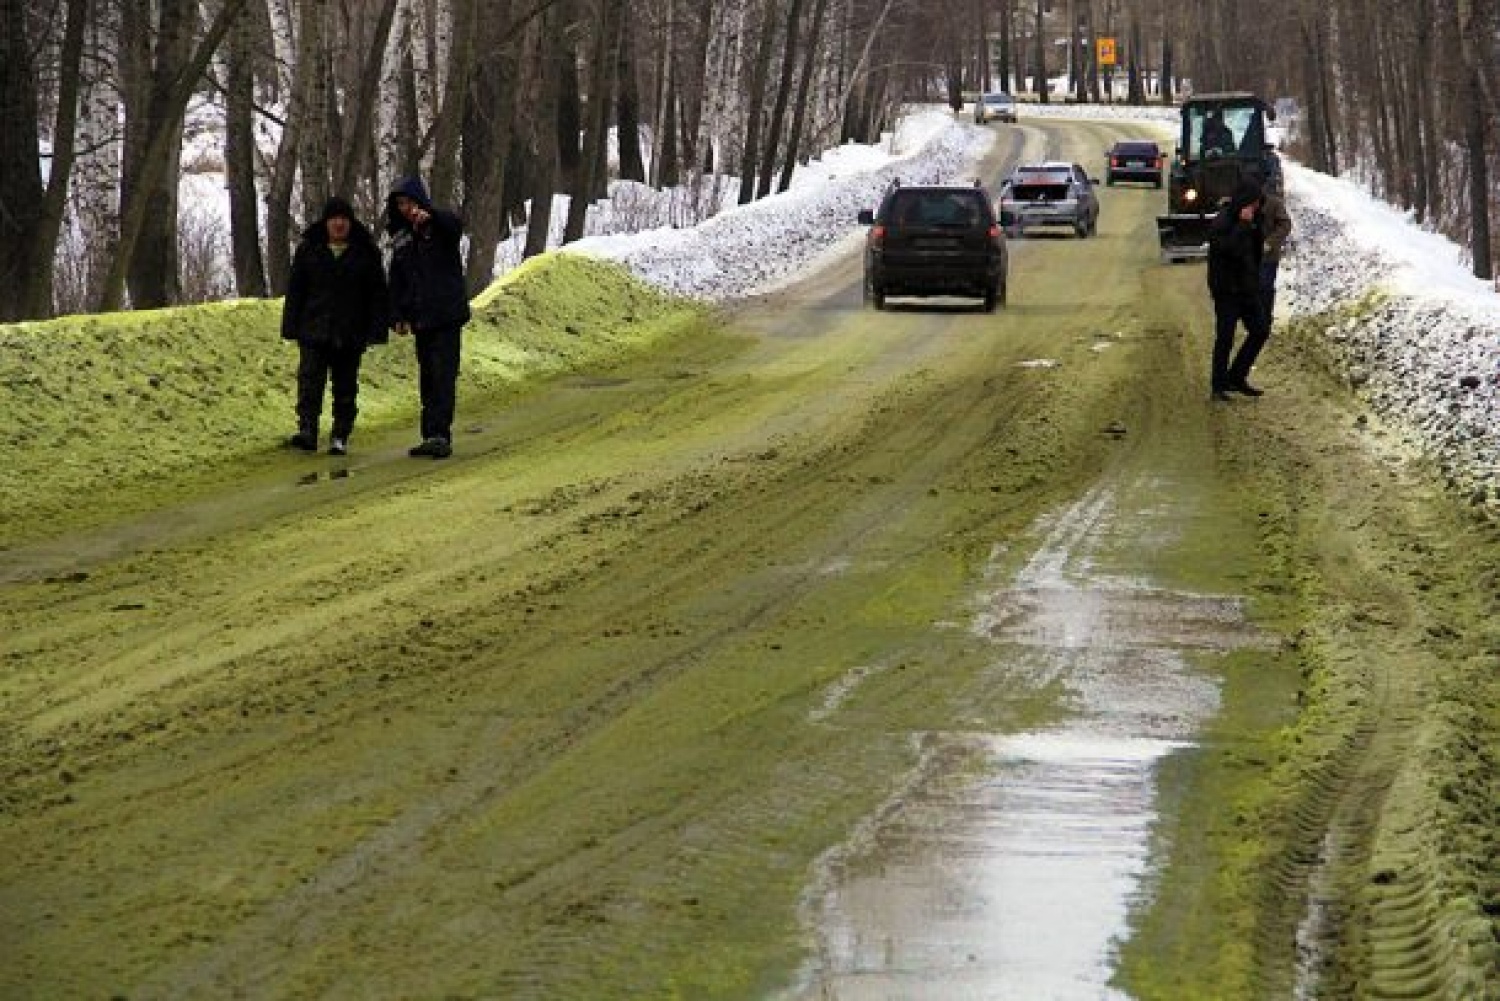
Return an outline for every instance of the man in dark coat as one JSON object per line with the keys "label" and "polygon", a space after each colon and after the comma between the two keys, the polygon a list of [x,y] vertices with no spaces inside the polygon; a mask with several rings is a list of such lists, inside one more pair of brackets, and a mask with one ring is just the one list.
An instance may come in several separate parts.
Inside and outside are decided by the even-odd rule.
{"label": "man in dark coat", "polygon": [[287,444],[309,452],[317,450],[319,426],[325,388],[331,381],[333,424],[328,452],[344,456],[357,413],[358,376],[363,353],[368,345],[386,343],[388,330],[387,285],[380,252],[368,228],[358,221],[349,202],[337,197],[328,200],[319,219],[305,230],[293,259],[282,317],[281,337],[298,342],[300,356],[297,379],[298,430]]}
{"label": "man in dark coat", "polygon": [[414,334],[419,372],[422,441],[408,454],[439,459],[451,456],[452,426],[456,402],[456,386],[460,362],[461,330],[471,317],[460,249],[463,225],[455,214],[434,207],[421,180],[409,177],[395,186],[387,199],[386,226],[392,240],[390,282],[395,329],[400,334]]}
{"label": "man in dark coat", "polygon": [[[1261,266],[1265,241],[1261,187],[1252,181],[1243,181],[1210,225],[1207,278],[1214,306],[1216,326],[1211,373],[1212,399],[1227,400],[1229,391],[1257,397],[1263,393],[1248,382],[1249,371],[1269,333],[1261,295]],[[1248,334],[1231,364],[1236,326],[1242,323]]]}

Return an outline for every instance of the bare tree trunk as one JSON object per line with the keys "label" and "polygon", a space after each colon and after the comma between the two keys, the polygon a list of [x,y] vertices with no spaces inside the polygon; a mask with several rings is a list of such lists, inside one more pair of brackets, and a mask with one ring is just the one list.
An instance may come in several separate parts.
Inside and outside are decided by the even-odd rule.
{"label": "bare tree trunk", "polygon": [[255,180],[255,144],[253,128],[254,100],[254,23],[248,10],[237,18],[230,34],[227,58],[225,166],[230,208],[231,258],[235,276],[237,294],[242,297],[260,298],[268,295],[264,260],[261,252],[257,194]]}
{"label": "bare tree trunk", "polygon": [[1001,0],[998,25],[999,43],[997,74],[999,89],[1009,92],[1020,89],[1018,85],[1013,83],[1013,41],[1014,33],[1013,0]]}
{"label": "bare tree trunk", "polygon": [[669,136],[666,131],[666,121],[676,97],[675,77],[676,65],[673,42],[675,38],[675,0],[662,0],[662,14],[658,22],[650,70],[652,82],[651,105],[651,156],[648,171],[648,183],[659,188],[668,186],[663,179],[665,157],[669,147],[675,160],[676,135]]}
{"label": "bare tree trunk", "polygon": [[588,122],[585,134],[581,167],[571,192],[568,214],[563,236],[563,243],[576,241],[584,236],[588,208],[597,198],[607,183],[607,141],[613,101],[612,81],[616,64],[624,0],[598,0],[598,16],[591,59],[587,112]]}
{"label": "bare tree trunk", "polygon": [[1069,53],[1066,67],[1068,74],[1068,91],[1076,102],[1082,102],[1085,98],[1084,68],[1081,56],[1080,24],[1075,5],[1075,0],[1068,0],[1066,11],[1068,20],[1067,34]]}
{"label": "bare tree trunk", "polygon": [[[34,267],[37,248],[34,239],[40,220],[44,191],[41,177],[35,56],[25,0],[0,0],[0,286],[9,289],[24,288]],[[0,294],[0,322],[28,318],[28,303],[17,297]]]}
{"label": "bare tree trunk", "polygon": [[302,122],[297,152],[301,172],[302,218],[305,223],[317,218],[330,193],[331,169],[329,150],[331,143],[330,117],[328,112],[331,69],[327,40],[328,0],[298,0],[301,4],[298,52],[298,71],[306,82],[305,98],[299,110]]}
{"label": "bare tree trunk", "polygon": [[[342,158],[335,170],[335,189],[348,197],[354,197],[362,165],[369,161],[374,152],[371,135],[385,55],[394,22],[398,0],[383,0],[360,74],[357,94],[352,99],[353,108]],[[377,190],[372,193],[378,205],[383,192]]]}
{"label": "bare tree trunk", "polygon": [[745,106],[745,127],[740,164],[740,184],[738,200],[741,205],[753,201],[757,172],[756,167],[760,153],[765,92],[776,32],[775,27],[775,0],[768,0],[761,7],[761,24],[750,73],[749,86]]}
{"label": "bare tree trunk", "polygon": [[1471,65],[1466,68],[1466,86],[1464,94],[1465,142],[1469,184],[1468,196],[1470,212],[1469,247],[1473,274],[1482,279],[1490,279],[1495,273],[1492,252],[1493,240],[1490,222],[1493,194],[1491,188],[1489,166],[1490,144],[1493,138],[1493,124],[1483,87],[1482,69]]}
{"label": "bare tree trunk", "polygon": [[550,12],[542,17],[535,41],[537,58],[532,61],[540,76],[537,86],[537,100],[532,122],[531,146],[535,165],[531,177],[531,209],[523,255],[529,258],[545,252],[548,246],[553,205],[560,172],[558,141],[558,110],[565,76],[574,72],[574,55],[564,41],[557,14]]}
{"label": "bare tree trunk", "polygon": [[1173,30],[1175,12],[1170,7],[1168,0],[1163,0],[1161,13],[1162,27],[1160,78],[1160,96],[1162,105],[1170,105],[1175,103],[1175,77],[1176,69],[1174,57]]}
{"label": "bare tree trunk", "polygon": [[[137,192],[149,191],[161,185],[171,165],[175,164],[174,151],[180,148],[180,124],[185,107],[198,81],[246,0],[225,0],[196,49],[167,89],[163,89],[159,120],[179,123],[179,129],[163,128],[154,132],[138,162]],[[100,309],[106,312],[119,309],[124,297],[127,271],[136,249],[146,231],[148,199],[136,196],[123,214],[120,242],[101,291]]]}
{"label": "bare tree trunk", "polygon": [[815,61],[821,40],[821,30],[827,7],[827,0],[815,0],[811,21],[811,33],[804,55],[797,97],[794,106],[793,121],[785,153],[784,164],[778,184],[779,192],[789,189],[795,167],[799,160],[812,83],[815,70]]}
{"label": "bare tree trunk", "polygon": [[710,3],[690,4],[689,9],[698,12],[698,19],[690,25],[687,57],[677,61],[673,79],[679,98],[676,108],[680,120],[681,152],[680,161],[690,175],[702,165],[705,172],[712,168],[703,162],[712,157],[712,149],[701,149],[705,125],[704,121],[707,98],[707,76],[713,21],[719,6]]}
{"label": "bare tree trunk", "polygon": [[[870,25],[858,58],[847,75],[847,81],[840,95],[841,119],[848,122],[847,108],[852,95],[858,90],[862,96],[862,104],[868,104],[871,90],[868,79],[871,56],[875,43],[889,16],[894,0],[883,0],[878,14]],[[844,137],[862,140],[868,137],[864,134],[867,130],[865,124],[852,132],[846,125]],[[1038,0],[1039,10],[1042,0]],[[869,119],[865,114],[860,117]]]}
{"label": "bare tree trunk", "polygon": [[506,177],[519,101],[515,99],[518,81],[518,45],[503,34],[512,4],[506,0],[488,4],[487,16],[476,26],[478,43],[488,56],[476,63],[473,80],[473,99],[466,103],[466,122],[463,135],[464,185],[465,189],[464,214],[470,236],[466,272],[470,297],[489,286],[494,273],[496,248],[505,227]]}
{"label": "bare tree trunk", "polygon": [[78,157],[68,204],[72,222],[84,236],[74,250],[78,255],[66,301],[58,304],[66,310],[80,312],[91,310],[101,297],[104,280],[118,240],[119,184],[121,173],[121,148],[117,140],[119,100],[121,17],[119,6],[96,9],[88,25],[81,117],[78,126]]}
{"label": "bare tree trunk", "polygon": [[22,311],[28,317],[51,316],[54,306],[54,278],[57,247],[74,160],[81,67],[87,11],[87,0],[68,0],[65,9],[65,22],[58,69],[59,90],[52,136],[52,158],[47,185],[34,230],[29,239],[32,250],[32,264],[18,288]]}
{"label": "bare tree trunk", "polygon": [[122,216],[136,215],[140,218],[133,240],[122,237],[119,252],[124,261],[131,303],[136,308],[157,308],[178,302],[178,183],[187,93],[179,103],[175,96],[176,85],[190,58],[197,5],[189,0],[164,0],[158,6],[155,26],[140,17],[133,23],[143,34],[131,43],[142,59],[133,66],[140,78],[125,90],[125,153],[121,180]]}
{"label": "bare tree trunk", "polygon": [[977,26],[974,42],[975,46],[976,67],[978,71],[977,88],[981,94],[993,90],[993,83],[989,36],[989,13],[987,0],[974,0],[974,22]]}
{"label": "bare tree trunk", "polygon": [[421,169],[421,134],[412,50],[414,35],[419,29],[414,8],[418,0],[398,0],[383,59],[376,108],[377,196],[385,193],[396,178],[419,174]]}
{"label": "bare tree trunk", "polygon": [[784,47],[781,60],[781,71],[772,112],[766,148],[760,158],[759,175],[756,198],[762,198],[771,193],[776,164],[777,144],[783,129],[788,104],[791,98],[793,75],[797,59],[803,0],[790,0],[788,13]]}
{"label": "bare tree trunk", "polygon": [[1046,44],[1044,36],[1044,0],[1036,0],[1035,13],[1035,64],[1033,68],[1035,85],[1040,103],[1045,104],[1050,103],[1050,89],[1047,77],[1046,60]]}
{"label": "bare tree trunk", "polygon": [[617,105],[616,113],[619,150],[619,170],[621,179],[642,182],[647,178],[642,150],[639,87],[636,75],[636,37],[629,16],[621,19],[621,35],[616,69]]}
{"label": "bare tree trunk", "polygon": [[1311,155],[1309,165],[1314,170],[1335,175],[1338,171],[1337,146],[1334,134],[1333,108],[1330,96],[1330,71],[1325,16],[1320,10],[1303,15],[1300,27],[1303,45],[1303,87],[1310,100],[1306,114]]}
{"label": "bare tree trunk", "polygon": [[1145,105],[1147,98],[1142,73],[1142,55],[1144,47],[1144,36],[1139,15],[1132,7],[1129,28],[1130,37],[1128,63],[1127,102],[1135,106]]}
{"label": "bare tree trunk", "polygon": [[[1422,175],[1433,180],[1426,193],[1425,203],[1427,211],[1434,216],[1441,217],[1444,213],[1448,194],[1442,181],[1443,175],[1441,164],[1444,138],[1441,134],[1443,126],[1437,95],[1441,82],[1437,79],[1440,69],[1438,62],[1438,48],[1434,39],[1435,24],[1433,20],[1419,14],[1418,28],[1420,33],[1422,68],[1416,82],[1417,111],[1423,128],[1419,132]],[[1457,84],[1450,84],[1454,98],[1462,93],[1461,77]],[[1429,0],[1423,0],[1422,6],[1431,16],[1436,17]]]}
{"label": "bare tree trunk", "polygon": [[1500,115],[1500,4],[1493,0],[1456,0],[1458,36],[1465,62],[1478,77],[1478,86],[1482,101],[1491,116]]}
{"label": "bare tree trunk", "polygon": [[291,92],[287,116],[282,129],[265,197],[266,219],[266,254],[271,290],[276,295],[284,295],[289,275],[293,243],[291,200],[296,181],[304,124],[307,119],[306,108],[313,90],[311,75],[317,70],[304,25],[298,24],[295,50],[297,54],[290,82]]}
{"label": "bare tree trunk", "polygon": [[[1411,208],[1414,201],[1409,170],[1412,163],[1413,133],[1412,103],[1407,98],[1411,84],[1404,78],[1408,55],[1386,37],[1391,31],[1390,23],[1382,23],[1374,33],[1349,36],[1346,43],[1358,46],[1341,60],[1344,70],[1367,95],[1354,108],[1355,115],[1368,115],[1368,127],[1352,126],[1353,134],[1346,129],[1347,145],[1355,149],[1355,156],[1373,156],[1383,179],[1394,180],[1391,195],[1405,208]],[[1356,67],[1365,68],[1366,72],[1355,72]],[[1362,150],[1356,145],[1361,143],[1367,147]]]}
{"label": "bare tree trunk", "polygon": [[[477,0],[450,0],[454,22],[450,37],[447,68],[441,106],[436,113],[433,128],[433,151],[429,193],[438,205],[451,205],[457,202],[456,193],[457,167],[459,160],[459,145],[474,68],[479,15]],[[487,8],[486,17],[501,20],[493,10]]]}
{"label": "bare tree trunk", "polygon": [[578,57],[571,31],[564,31],[562,40],[564,57],[554,64],[554,70],[557,74],[557,112],[554,118],[557,132],[554,142],[560,174],[560,187],[570,191],[576,184],[578,175],[583,168],[583,155],[581,138],[584,128],[584,114],[578,67]]}

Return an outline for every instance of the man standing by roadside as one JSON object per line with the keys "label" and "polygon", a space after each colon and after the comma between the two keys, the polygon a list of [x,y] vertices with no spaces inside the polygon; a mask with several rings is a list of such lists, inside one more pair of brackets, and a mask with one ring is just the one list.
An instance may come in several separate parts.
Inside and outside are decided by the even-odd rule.
{"label": "man standing by roadside", "polygon": [[331,382],[333,422],[329,454],[344,456],[357,412],[358,379],[362,356],[367,346],[387,342],[387,285],[378,247],[367,227],[356,219],[348,201],[335,196],[325,203],[320,219],[307,228],[293,257],[282,316],[281,337],[298,343],[297,402],[298,431],[288,439],[289,446],[310,452],[316,451],[325,389]]}
{"label": "man standing by roadside", "polygon": [[471,317],[460,250],[463,225],[455,214],[434,207],[420,178],[407,178],[395,186],[387,200],[386,225],[393,247],[390,269],[391,310],[397,334],[414,334],[419,373],[422,442],[408,450],[410,456],[442,459],[452,455],[452,433],[461,350],[461,330]]}
{"label": "man standing by roadside", "polygon": [[[1261,293],[1261,266],[1264,252],[1265,232],[1261,210],[1263,195],[1259,184],[1243,180],[1210,226],[1207,280],[1215,311],[1215,338],[1212,355],[1211,394],[1215,401],[1227,401],[1229,391],[1257,397],[1263,393],[1248,382],[1249,370],[1269,334]],[[1248,335],[1230,364],[1236,327],[1242,323]]]}

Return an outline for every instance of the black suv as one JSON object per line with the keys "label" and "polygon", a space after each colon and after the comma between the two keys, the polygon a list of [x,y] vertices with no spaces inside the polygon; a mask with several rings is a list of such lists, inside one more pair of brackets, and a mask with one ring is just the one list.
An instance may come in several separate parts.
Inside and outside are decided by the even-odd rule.
{"label": "black suv", "polygon": [[998,223],[989,195],[979,183],[970,186],[944,185],[903,186],[897,183],[890,186],[877,211],[861,211],[859,222],[870,227],[866,241],[864,278],[865,300],[884,310],[888,295],[971,295],[982,299],[987,312],[1006,302],[1007,292],[1008,256],[1004,233]]}

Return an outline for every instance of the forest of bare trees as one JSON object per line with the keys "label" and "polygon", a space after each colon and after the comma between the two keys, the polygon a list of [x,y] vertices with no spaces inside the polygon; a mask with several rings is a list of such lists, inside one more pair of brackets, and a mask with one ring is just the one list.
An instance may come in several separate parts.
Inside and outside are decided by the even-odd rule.
{"label": "forest of bare trees", "polygon": [[[872,141],[889,128],[905,100],[960,102],[977,89],[1010,89],[1025,99],[1170,103],[1186,90],[1244,89],[1297,103],[1293,153],[1314,169],[1356,176],[1378,194],[1468,247],[1475,274],[1491,273],[1500,157],[1500,0],[483,0],[0,0],[0,320],[170,304],[219,295],[279,295],[297,231],[330,193],[344,194],[374,221],[395,178],[421,173],[439,203],[456,206],[468,222],[468,267],[475,290],[489,281],[499,241],[524,228],[527,254],[544,251],[552,203],[570,198],[564,241],[582,236],[588,210],[616,179],[690,191],[734,178],[742,203],[784,189],[806,157],[843,141]],[[178,194],[185,170],[220,176],[230,203],[225,275],[203,276],[194,241],[221,236],[184,217]],[[186,162],[190,140],[206,129],[216,132],[217,163]],[[1117,66],[1098,67],[1094,38],[1116,39]],[[1062,78],[1056,92],[1037,82]]]}

